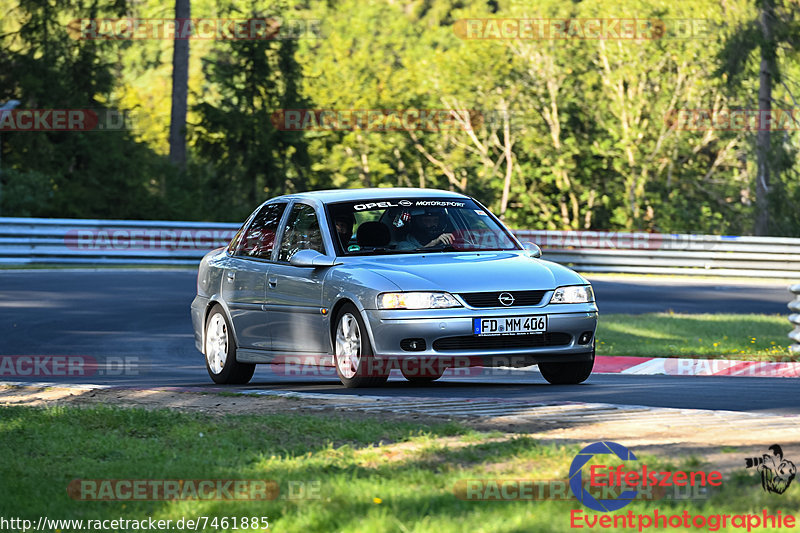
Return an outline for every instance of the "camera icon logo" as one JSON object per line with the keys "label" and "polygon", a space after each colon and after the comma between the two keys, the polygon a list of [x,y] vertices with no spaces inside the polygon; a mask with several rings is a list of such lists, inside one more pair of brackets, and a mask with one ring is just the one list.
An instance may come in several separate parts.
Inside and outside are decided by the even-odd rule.
{"label": "camera icon logo", "polygon": [[770,493],[783,494],[791,484],[795,477],[797,470],[795,464],[784,457],[781,445],[774,444],[768,448],[773,453],[769,454],[764,454],[760,457],[751,457],[745,459],[746,468],[756,468],[761,475],[761,482],[763,490]]}

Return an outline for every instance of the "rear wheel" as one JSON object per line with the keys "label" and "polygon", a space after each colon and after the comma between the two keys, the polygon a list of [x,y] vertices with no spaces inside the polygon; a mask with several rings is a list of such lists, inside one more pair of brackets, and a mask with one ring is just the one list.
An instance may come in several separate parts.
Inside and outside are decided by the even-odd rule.
{"label": "rear wheel", "polygon": [[578,384],[584,382],[590,375],[592,371],[595,357],[595,353],[593,348],[590,360],[577,362],[553,363],[539,363],[538,367],[543,377],[551,384],[557,385],[568,384]]}
{"label": "rear wheel", "polygon": [[206,357],[206,365],[208,373],[214,382],[218,384],[244,384],[249,382],[255,372],[255,364],[247,364],[236,361],[236,348],[231,329],[227,318],[220,305],[215,305],[211,310],[206,321],[204,352]]}
{"label": "rear wheel", "polygon": [[356,306],[348,302],[339,311],[336,317],[334,335],[334,363],[338,376],[345,387],[351,388],[379,386],[386,382],[389,373],[387,368],[383,368],[376,359],[361,316]]}

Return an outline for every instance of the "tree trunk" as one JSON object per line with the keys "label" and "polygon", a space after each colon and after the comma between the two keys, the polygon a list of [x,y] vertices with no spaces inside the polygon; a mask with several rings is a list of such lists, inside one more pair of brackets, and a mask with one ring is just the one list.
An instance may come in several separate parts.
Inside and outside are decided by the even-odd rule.
{"label": "tree trunk", "polygon": [[774,0],[762,0],[762,6],[760,16],[760,23],[763,39],[760,49],[761,56],[759,78],[759,89],[758,100],[759,108],[758,127],[756,143],[757,159],[756,188],[756,207],[757,211],[754,231],[755,235],[767,235],[769,228],[769,211],[768,198],[770,179],[770,167],[769,160],[771,129],[772,125],[768,118],[771,113],[771,102],[772,84],[776,71],[776,52],[773,31],[773,27],[775,23]]}
{"label": "tree trunk", "polygon": [[[180,38],[177,30],[174,41],[172,83],[171,121],[169,135],[169,157],[171,162],[184,170],[186,163],[186,126],[188,83],[189,44],[188,38]],[[190,0],[175,0],[175,18],[180,20],[175,23],[178,29],[182,28],[191,15]]]}
{"label": "tree trunk", "polygon": [[505,174],[501,200],[500,219],[505,220],[506,211],[508,206],[511,180],[513,173],[513,163],[512,144],[510,132],[509,113],[508,107],[504,101],[502,104],[503,122],[503,143],[505,170]]}

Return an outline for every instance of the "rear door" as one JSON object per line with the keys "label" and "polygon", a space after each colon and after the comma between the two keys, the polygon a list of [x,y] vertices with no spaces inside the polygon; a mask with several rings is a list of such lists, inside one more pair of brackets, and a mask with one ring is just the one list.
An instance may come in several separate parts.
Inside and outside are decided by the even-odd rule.
{"label": "rear door", "polygon": [[283,225],[283,229],[276,262],[272,265],[268,276],[267,297],[272,336],[272,349],[281,352],[304,352],[319,355],[328,353],[329,347],[328,334],[325,327],[324,317],[321,313],[323,281],[328,269],[292,266],[289,262],[293,254],[300,250],[311,249],[326,254],[318,216],[313,206],[298,202],[293,205]]}
{"label": "rear door", "polygon": [[271,346],[271,336],[267,321],[266,300],[266,286],[277,232],[280,220],[286,208],[287,202],[277,202],[264,205],[253,218],[237,242],[223,274],[222,287],[222,295],[228,305],[239,348],[269,350]]}

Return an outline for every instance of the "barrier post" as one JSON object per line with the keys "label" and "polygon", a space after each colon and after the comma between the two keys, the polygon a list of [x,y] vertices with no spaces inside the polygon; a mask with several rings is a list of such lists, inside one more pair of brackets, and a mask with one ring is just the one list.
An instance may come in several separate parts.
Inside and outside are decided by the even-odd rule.
{"label": "barrier post", "polygon": [[790,353],[800,354],[800,284],[796,284],[789,287],[789,291],[795,295],[795,299],[788,304],[789,309],[793,313],[789,316],[789,320],[794,327],[794,330],[787,336],[795,342],[789,347]]}

